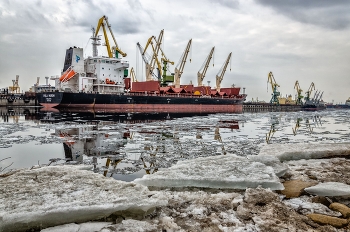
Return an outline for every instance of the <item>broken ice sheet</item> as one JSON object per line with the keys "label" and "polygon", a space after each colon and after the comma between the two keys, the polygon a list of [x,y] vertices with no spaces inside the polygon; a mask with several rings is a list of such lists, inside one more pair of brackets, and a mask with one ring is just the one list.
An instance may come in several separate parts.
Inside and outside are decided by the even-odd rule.
{"label": "broken ice sheet", "polygon": [[259,186],[265,188],[269,188],[273,190],[283,190],[284,188],[275,173],[273,168],[260,162],[256,162],[245,157],[240,157],[232,154],[209,157],[198,158],[190,160],[180,161],[175,165],[167,169],[161,169],[157,172],[151,175],[146,175],[141,178],[134,180],[135,183],[139,183],[147,186],[166,187],[197,187],[212,188],[235,189],[255,188]]}
{"label": "broken ice sheet", "polygon": [[137,184],[119,181],[85,170],[86,166],[51,166],[37,169],[27,170],[22,170],[6,178],[0,179],[0,222],[0,231],[23,231],[23,228],[46,227],[70,223],[74,222],[78,223],[99,218],[104,218],[115,212],[125,210],[129,212],[144,214],[155,207],[167,204],[167,200],[161,200],[154,198],[149,190],[145,187]]}

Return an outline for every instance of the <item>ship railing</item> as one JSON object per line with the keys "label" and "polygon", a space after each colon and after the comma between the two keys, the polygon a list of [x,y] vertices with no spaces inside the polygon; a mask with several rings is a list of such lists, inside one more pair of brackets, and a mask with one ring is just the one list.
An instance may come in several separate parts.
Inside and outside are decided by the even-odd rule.
{"label": "ship railing", "polygon": [[141,92],[130,92],[125,95],[138,96],[152,96],[167,97],[171,96],[172,97],[178,97],[202,98],[206,98],[225,99],[237,99],[237,100],[241,99],[245,97],[245,95],[229,96],[224,96],[206,95],[194,95],[191,93],[153,93],[147,92],[149,93]]}

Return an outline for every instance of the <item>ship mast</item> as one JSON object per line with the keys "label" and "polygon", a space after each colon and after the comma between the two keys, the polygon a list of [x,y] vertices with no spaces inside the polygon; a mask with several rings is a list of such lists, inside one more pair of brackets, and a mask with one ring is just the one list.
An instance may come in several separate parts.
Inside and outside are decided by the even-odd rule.
{"label": "ship mast", "polygon": [[98,46],[102,45],[101,44],[100,40],[101,40],[100,36],[99,35],[95,36],[95,29],[96,28],[92,27],[92,37],[90,38],[92,41],[93,57],[97,57],[98,55],[97,45]]}

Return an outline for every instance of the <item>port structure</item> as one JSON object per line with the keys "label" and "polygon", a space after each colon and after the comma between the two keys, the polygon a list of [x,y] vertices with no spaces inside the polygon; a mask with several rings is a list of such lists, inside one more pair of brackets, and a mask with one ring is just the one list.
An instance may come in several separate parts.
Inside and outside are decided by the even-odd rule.
{"label": "port structure", "polygon": [[[99,36],[98,35],[99,30],[101,27],[101,25],[103,30],[105,41],[105,46],[106,46],[109,58],[113,58],[114,55],[116,59],[117,57],[118,59],[118,53],[119,53],[124,57],[126,57],[128,55],[122,51],[118,46],[117,42],[111,28],[111,26],[108,21],[108,19],[105,15],[101,17],[98,22],[95,33],[95,37]],[[107,34],[106,28],[105,27],[107,26],[115,44],[115,45],[111,47],[109,41]]]}
{"label": "port structure", "polygon": [[[213,56],[215,48],[215,45],[211,50],[207,57],[202,65],[202,66],[198,72],[197,75],[198,86],[203,86],[203,81],[205,76],[211,60]],[[213,65],[214,67],[214,63],[213,61]],[[209,87],[209,82],[208,85]]]}
{"label": "port structure", "polygon": [[302,91],[303,91],[300,87],[298,80],[295,82],[294,89],[296,89],[297,93],[297,97],[296,102],[297,105],[302,105],[303,103],[302,99],[305,97],[301,95]]}
{"label": "port structure", "polygon": [[[216,89],[219,93],[220,92],[221,84],[222,81],[228,65],[228,63],[230,63],[232,52],[230,52],[225,62],[219,71],[216,76]],[[231,72],[231,68],[230,66],[230,70]]]}
{"label": "port structure", "polygon": [[277,91],[277,87],[280,87],[276,82],[272,72],[269,72],[268,77],[268,84],[269,82],[271,86],[273,93],[272,91],[272,96],[270,102],[270,103],[274,104],[279,105],[279,101],[278,99],[280,95],[280,93],[281,92]]}

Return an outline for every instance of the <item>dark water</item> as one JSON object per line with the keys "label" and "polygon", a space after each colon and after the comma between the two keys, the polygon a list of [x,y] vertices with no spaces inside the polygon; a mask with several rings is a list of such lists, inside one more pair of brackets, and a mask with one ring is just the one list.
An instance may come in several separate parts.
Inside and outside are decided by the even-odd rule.
{"label": "dark water", "polygon": [[327,110],[315,112],[279,112],[228,114],[204,114],[200,115],[159,113],[149,114],[122,114],[103,112],[80,112],[65,110],[53,112],[43,112],[36,108],[17,108],[13,109],[3,108],[0,112],[1,117],[0,126],[0,170],[6,169],[29,168],[36,165],[49,165],[68,164],[72,165],[82,163],[91,165],[91,170],[116,179],[131,181],[146,174],[152,174],[160,168],[166,168],[172,166],[180,160],[231,153],[239,155],[251,155],[258,154],[261,146],[276,143],[286,144],[292,146],[298,143],[350,142],[349,110]]}

